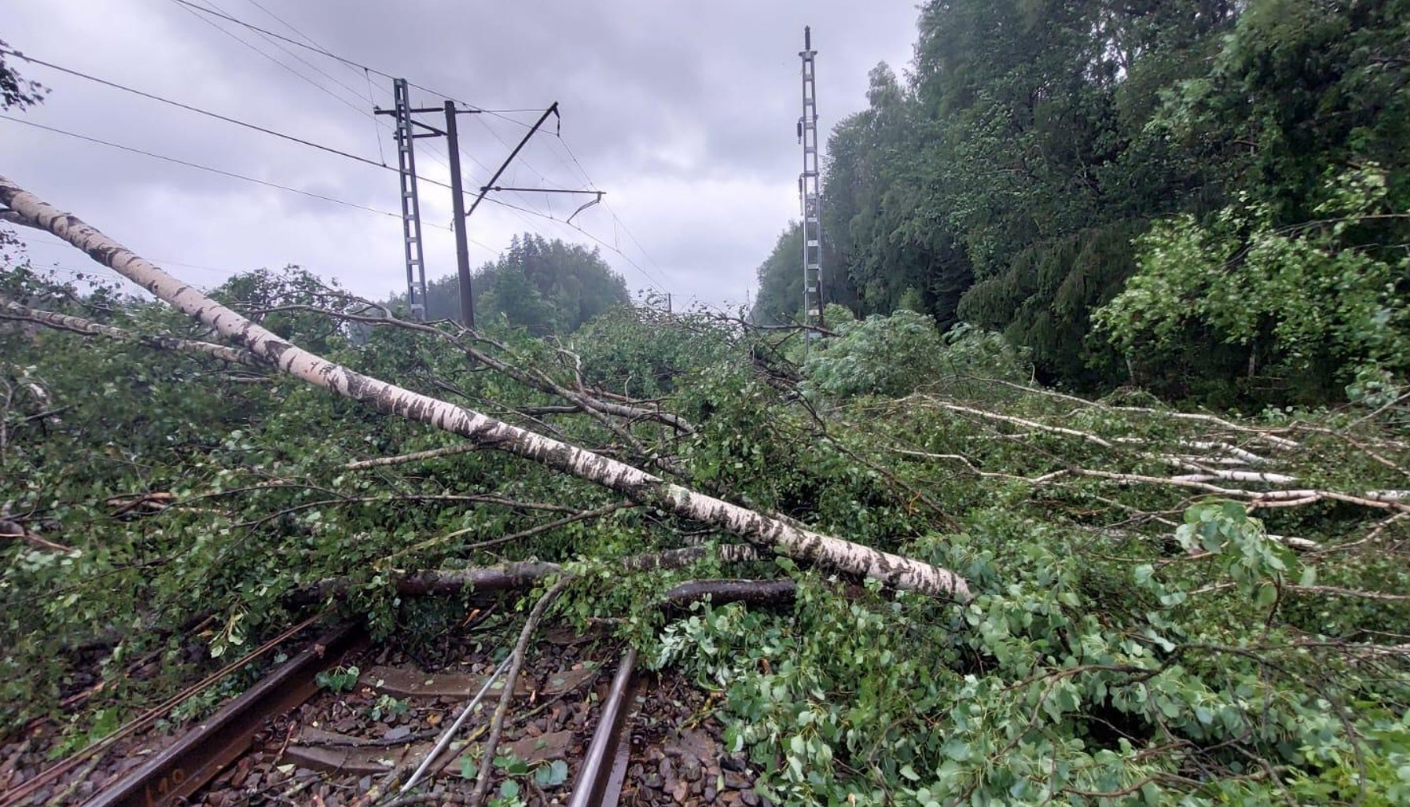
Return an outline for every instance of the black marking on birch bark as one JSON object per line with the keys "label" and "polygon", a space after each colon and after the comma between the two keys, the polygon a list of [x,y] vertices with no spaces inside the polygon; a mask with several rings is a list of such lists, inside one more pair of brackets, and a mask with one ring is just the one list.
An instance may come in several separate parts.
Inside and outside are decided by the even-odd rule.
{"label": "black marking on birch bark", "polygon": [[[287,342],[275,339],[264,341],[261,345],[261,353],[274,363],[279,364],[285,353],[291,350],[298,350],[294,346]],[[248,342],[253,341],[246,334],[242,339]]]}
{"label": "black marking on birch bark", "polygon": [[[794,527],[728,503],[672,485],[629,465],[455,408],[443,410],[423,397],[376,380],[362,377],[275,338],[261,328],[240,317],[238,330],[243,343],[291,373],[301,357],[308,366],[297,374],[305,380],[372,404],[383,413],[411,412],[420,421],[449,423],[466,435],[503,445],[515,453],[610,488],[629,491],[629,497],[647,502],[657,501],[661,508],[729,530],[755,543],[775,543],[775,548],[797,558],[830,560],[835,567],[875,575],[887,581],[916,580],[916,588],[933,593],[944,587],[952,594],[964,588],[963,581],[952,573],[915,561],[889,557],[875,550]],[[23,206],[37,210],[35,217],[56,234],[88,252],[96,260],[116,268],[119,255],[124,259],[122,267],[135,275],[152,277],[143,286],[181,311],[206,313],[207,300],[188,286],[169,288],[181,282],[132,254],[71,214],[62,214],[0,177],[0,188],[10,200],[24,195]]]}

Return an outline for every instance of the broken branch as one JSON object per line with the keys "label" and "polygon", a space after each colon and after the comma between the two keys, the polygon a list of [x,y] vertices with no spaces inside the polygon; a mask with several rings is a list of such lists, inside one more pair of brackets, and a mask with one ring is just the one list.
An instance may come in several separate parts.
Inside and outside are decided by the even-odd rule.
{"label": "broken branch", "polygon": [[895,588],[968,601],[972,596],[966,581],[953,571],[788,524],[780,520],[670,482],[622,462],[529,431],[464,408],[362,374],[293,345],[142,258],[73,215],[62,212],[0,176],[0,201],[181,311],[207,325],[288,374],[384,412],[415,420],[462,436],[488,448],[504,451],[616,491],[641,504],[656,507],[733,533],[761,546],[776,547],[797,560],[826,565],[842,571],[870,577]]}

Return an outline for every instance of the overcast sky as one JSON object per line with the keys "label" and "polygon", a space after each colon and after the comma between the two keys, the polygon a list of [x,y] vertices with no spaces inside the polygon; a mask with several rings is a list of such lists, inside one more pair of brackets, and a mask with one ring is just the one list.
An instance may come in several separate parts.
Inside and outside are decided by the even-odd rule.
{"label": "overcast sky", "polygon": [[[521,231],[597,246],[633,290],[654,289],[717,306],[743,303],[758,267],[798,208],[800,64],[803,25],[813,26],[821,129],[864,107],[868,70],[882,60],[900,71],[909,63],[917,13],[913,0],[782,1],[566,0],[194,0],[208,7],[435,91],[412,90],[414,104],[439,107],[447,97],[504,114],[460,115],[464,172],[478,188],[545,107],[560,102],[561,140],[551,123],[500,181],[501,185],[601,189],[608,204],[583,211],[568,229],[562,223],[581,201],[578,197],[500,194],[491,196],[542,215],[483,204],[470,223],[472,265],[490,260]],[[241,270],[299,264],[369,297],[405,287],[395,172],[315,150],[13,59],[15,67],[53,90],[43,104],[16,116],[37,123],[343,201],[345,206],[0,120],[0,172],[59,207],[69,210],[188,281],[208,287]],[[290,45],[166,0],[5,0],[0,37],[26,55],[395,166],[389,118],[368,116],[371,105],[390,106],[391,81]],[[428,278],[455,272],[449,190],[421,184]],[[94,263],[51,237],[21,232],[36,266],[91,272]],[[449,181],[443,142],[416,140],[421,175]]]}

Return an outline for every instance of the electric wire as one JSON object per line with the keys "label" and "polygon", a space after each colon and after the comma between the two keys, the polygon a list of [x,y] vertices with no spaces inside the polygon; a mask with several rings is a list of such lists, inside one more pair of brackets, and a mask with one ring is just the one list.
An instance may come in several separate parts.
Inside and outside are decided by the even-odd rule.
{"label": "electric wire", "polygon": [[[330,81],[345,91],[360,104],[362,95],[358,91],[283,45],[278,41],[269,36],[260,34],[265,40],[289,56]],[[212,0],[204,0],[208,5],[219,10],[224,10]],[[349,104],[365,115],[372,116],[370,112],[358,106]],[[337,97],[332,91],[328,90],[329,94]],[[270,12],[260,7],[266,13]]]}
{"label": "electric wire", "polygon": [[[190,0],[171,0],[173,2],[208,15],[214,16],[284,42],[316,53],[347,65],[373,73],[387,79],[397,78],[391,74],[349,58],[341,56],[320,46],[303,43],[253,24],[228,14],[198,5]],[[541,109],[489,109],[468,103],[414,82],[407,82],[410,86],[435,95],[446,98],[476,111],[497,117],[524,128],[530,128],[530,125],[508,117],[506,113],[541,112]]]}
{"label": "electric wire", "polygon": [[[243,25],[274,45],[335,83],[356,97],[361,102],[361,94],[329,75],[329,74],[283,47],[278,42],[291,40],[258,27],[241,22],[220,10],[214,10],[183,0],[171,0],[186,12],[269,60],[343,104],[372,120],[377,137],[380,166],[388,168],[383,150],[381,129],[394,133],[395,127],[379,119],[377,115],[345,99],[245,40],[196,13],[202,11],[222,19],[228,19]],[[449,170],[447,159],[442,153],[438,153],[433,146],[423,145],[422,150],[434,162]],[[376,103],[369,94],[372,106],[376,108]],[[351,69],[352,65],[340,59]],[[371,87],[370,76],[367,82]],[[213,6],[211,0],[205,0]],[[479,163],[471,157],[472,162]]]}
{"label": "electric wire", "polygon": [[361,108],[334,93],[322,85],[299,72],[270,54],[263,51],[251,43],[243,39],[212,21],[195,13],[189,8],[183,6],[182,10],[249,49],[317,89],[352,109],[362,112]]}
{"label": "electric wire", "polygon": [[[305,190],[193,162],[132,147],[7,115],[0,115],[0,120],[8,121],[88,142],[211,173],[361,210],[400,219],[401,213],[379,209]],[[441,226],[433,223],[430,226]]]}
{"label": "electric wire", "polygon": [[[263,36],[284,42],[319,54],[353,68],[357,68],[369,73],[374,73],[386,79],[395,79],[391,74],[349,58],[338,55],[317,44],[306,44],[240,19],[222,11],[196,4],[190,0],[170,0],[191,12],[197,12],[216,17],[246,28]],[[483,108],[414,82],[408,81],[409,86],[437,96],[445,98],[474,111],[495,117],[526,129],[531,128],[529,124],[514,119],[505,114],[539,110],[529,110],[522,108],[500,110]],[[481,119],[481,123],[498,140],[507,147],[507,143]],[[487,173],[490,169],[470,155],[465,156]],[[431,152],[432,159],[448,168],[445,162]],[[525,160],[525,164],[547,181],[546,177]],[[299,32],[303,36],[313,42],[311,38]],[[524,198],[525,204],[531,204]]]}
{"label": "electric wire", "polygon": [[[238,275],[245,270],[239,270],[213,267],[199,264],[194,264],[156,257],[150,257],[149,260],[159,265],[175,266],[213,274],[225,279]],[[24,246],[27,251],[36,248],[49,249],[72,253],[73,245],[63,241],[25,241]],[[95,265],[92,270],[83,270],[88,272],[99,271],[105,271],[110,273],[112,278],[125,279],[114,271],[102,265]]]}
{"label": "electric wire", "polygon": [[347,58],[339,56],[319,46],[306,44],[237,18],[225,13],[201,6],[187,0],[171,0],[178,4],[208,15],[217,17],[259,33],[269,36],[284,42],[319,54],[326,57],[354,67],[369,70],[385,78],[392,79],[392,75]]}
{"label": "electric wire", "polygon": [[101,267],[80,270],[60,263],[42,264],[36,264],[32,259],[28,264],[29,271],[39,274],[62,274],[79,281],[99,280],[108,281],[126,281],[127,279],[111,270],[103,271]]}
{"label": "electric wire", "polygon": [[[275,13],[256,0],[247,0],[250,4],[294,33],[313,46],[321,53],[326,53],[327,49],[323,45],[303,31]],[[374,138],[377,144],[379,160],[383,166],[387,165],[382,138],[383,129],[395,133],[395,127],[383,121],[374,113],[364,113],[373,121]],[[366,82],[367,90],[367,103],[374,111],[378,106],[369,68],[364,66],[360,68],[344,62],[337,62],[355,75],[361,75]],[[278,44],[278,40],[269,35],[260,33],[267,41]],[[205,0],[210,5],[219,9],[211,0]],[[293,53],[280,45],[281,49],[293,55]],[[383,93],[392,94],[382,88]]]}
{"label": "electric wire", "polygon": [[[605,201],[603,203],[613,220],[615,230],[619,227],[636,246],[646,260],[658,270],[664,272],[660,265],[650,254],[632,232],[620,218],[609,202]],[[559,133],[556,139],[563,148],[588,184],[588,187],[594,190],[600,190],[589,175],[567,141]]]}
{"label": "electric wire", "polygon": [[538,212],[519,207],[507,202],[490,197],[486,197],[486,201],[499,206],[544,218],[573,230],[590,239],[596,243],[618,255],[643,276],[657,292],[667,293],[664,281],[652,274],[619,248],[605,241],[588,231],[576,225],[570,224],[560,219]]}
{"label": "electric wire", "polygon": [[[382,130],[395,134],[395,127],[379,118],[376,114],[346,100],[284,63],[264,52],[254,45],[196,13],[202,11],[223,19],[228,19],[243,25],[277,47],[341,86],[361,102],[361,95],[357,92],[282,46],[279,40],[290,41],[256,26],[243,24],[224,12],[210,0],[205,1],[216,9],[214,10],[188,2],[173,0],[184,11],[230,37],[337,100],[372,120],[377,143],[380,165],[388,168],[382,142]],[[430,159],[448,170],[447,158],[435,151],[431,146],[423,145],[423,150]],[[369,91],[369,99],[372,107],[377,108],[376,100]],[[368,69],[363,67],[369,88],[371,84]],[[341,61],[350,69],[356,69],[350,64]]]}
{"label": "electric wire", "polygon": [[[387,166],[381,135],[381,129],[380,124],[375,115],[372,117],[374,133],[374,138],[377,142],[379,159],[383,166]],[[373,87],[371,80],[370,73],[365,71],[364,74],[367,80],[368,94],[368,101],[374,108],[377,106],[375,101]]]}
{"label": "electric wire", "polygon": [[12,50],[0,49],[0,53],[70,75],[214,119],[336,155],[379,168],[390,168],[376,161],[342,150],[205,109],[164,97],[20,53]]}
{"label": "electric wire", "polygon": [[[132,147],[6,115],[0,115],[0,120],[13,122],[87,142],[198,170],[348,207],[397,219],[403,218],[400,213],[375,208],[317,193],[193,162]],[[227,271],[194,264],[158,260],[157,262],[221,274]],[[467,237],[467,241],[495,256],[499,251],[482,241]],[[426,226],[453,232],[453,227],[425,221]],[[50,246],[41,242],[27,242],[26,246]],[[236,273],[223,274],[227,278]]]}
{"label": "electric wire", "polygon": [[[299,36],[319,50],[326,53],[326,49],[321,44],[305,33],[267,8],[256,0],[246,0],[252,5],[268,16],[272,18]],[[357,68],[347,64],[347,66],[355,72],[357,72]],[[214,7],[214,2],[210,4]]]}
{"label": "electric wire", "polygon": [[[178,108],[220,121],[342,157],[370,166],[394,172],[398,169],[381,162],[296,136],[158,95],[8,49],[0,49],[0,53],[34,64]],[[451,188],[450,184],[419,175],[418,180],[445,188]],[[448,165],[431,151],[428,155],[448,169]]]}
{"label": "electric wire", "polygon": [[[210,23],[216,28],[343,103],[372,118],[377,129],[380,162],[338,149],[130,87],[6,49],[1,52],[26,61],[225,122],[386,170],[398,170],[385,163],[377,117],[351,104],[326,88],[221,27]],[[400,218],[398,213],[382,210],[287,186],[15,118],[0,115],[4,119],[113,148],[374,213]],[[306,44],[237,18],[221,10],[204,7],[188,0],[170,0],[187,10],[216,17],[253,31],[272,43],[276,40],[316,53],[364,73],[372,100],[370,73],[392,79],[391,74],[334,53],[252,0],[253,4],[313,44]],[[662,281],[625,253],[618,245],[610,244],[585,229],[558,218],[550,209],[549,213],[490,198],[491,203],[516,212],[552,221],[575,231],[617,254],[661,291]],[[540,111],[528,108],[493,110],[476,106],[408,80],[408,86],[449,99],[460,105],[527,129],[530,125],[509,117],[506,113]],[[648,261],[663,271],[609,204],[604,203],[613,219],[614,229],[620,228]],[[555,136],[591,189],[598,188],[559,130]],[[356,92],[300,57],[301,62],[350,92]],[[478,115],[479,123],[499,142],[508,148],[508,143]],[[548,177],[524,158],[521,163],[548,185]],[[451,184],[419,175],[418,181],[449,189]],[[423,146],[422,152],[448,169],[448,165],[428,146]],[[487,171],[488,167],[470,155],[461,152],[469,161]],[[493,253],[492,247],[470,238],[472,243]],[[430,221],[429,226],[448,230],[453,229]],[[516,194],[527,205],[533,204],[521,194]]]}

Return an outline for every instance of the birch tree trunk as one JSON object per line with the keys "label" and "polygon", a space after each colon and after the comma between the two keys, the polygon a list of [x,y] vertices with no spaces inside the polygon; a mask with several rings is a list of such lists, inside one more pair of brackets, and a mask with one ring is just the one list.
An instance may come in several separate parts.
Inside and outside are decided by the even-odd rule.
{"label": "birch tree trunk", "polygon": [[0,200],[27,223],[55,234],[184,313],[210,327],[282,371],[384,412],[412,419],[462,436],[485,447],[508,452],[619,492],[634,501],[726,530],[752,543],[772,548],[795,559],[869,577],[895,588],[966,601],[972,597],[965,581],[954,572],[926,563],[814,532],[666,481],[635,467],[494,419],[482,414],[366,376],[289,343],[135,254],[71,214],[63,213],[0,175]]}
{"label": "birch tree trunk", "polygon": [[95,322],[79,317],[30,308],[0,296],[0,319],[33,323],[57,330],[63,330],[90,336],[101,336],[119,341],[135,343],[162,350],[185,352],[206,356],[258,369],[268,369],[267,365],[247,351],[223,345],[165,335],[136,334],[123,329]]}

